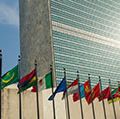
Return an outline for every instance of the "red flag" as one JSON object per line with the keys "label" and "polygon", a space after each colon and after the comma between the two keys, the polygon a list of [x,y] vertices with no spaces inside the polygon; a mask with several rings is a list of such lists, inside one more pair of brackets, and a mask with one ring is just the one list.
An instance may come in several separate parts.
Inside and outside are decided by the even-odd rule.
{"label": "red flag", "polygon": [[19,93],[31,87],[36,85],[37,81],[36,83],[36,70],[35,69],[33,70],[28,74],[23,77],[19,82],[17,86],[18,86],[19,90],[18,93]]}
{"label": "red flag", "polygon": [[[94,87],[86,96],[86,100],[88,103],[89,104],[97,97],[100,95],[100,83],[98,83],[98,84],[94,86]],[[89,84],[90,86],[90,83]]]}
{"label": "red flag", "polygon": [[114,97],[119,97],[120,99],[120,86],[117,91],[114,95]]}
{"label": "red flag", "polygon": [[24,82],[31,80],[35,75],[36,77],[36,69],[33,70],[28,74],[22,78],[19,82],[19,84],[26,83]]}
{"label": "red flag", "polygon": [[90,80],[87,80],[84,84],[85,95],[86,101],[87,99],[87,98],[91,91],[90,86]]}
{"label": "red flag", "polygon": [[110,87],[109,87],[105,88],[105,89],[101,91],[100,95],[98,97],[99,101],[106,99],[110,97]]}
{"label": "red flag", "polygon": [[31,92],[36,92],[37,91],[36,86],[33,86],[31,90]]}
{"label": "red flag", "polygon": [[74,93],[73,96],[73,100],[74,102],[78,101],[80,96],[79,97],[79,93]]}

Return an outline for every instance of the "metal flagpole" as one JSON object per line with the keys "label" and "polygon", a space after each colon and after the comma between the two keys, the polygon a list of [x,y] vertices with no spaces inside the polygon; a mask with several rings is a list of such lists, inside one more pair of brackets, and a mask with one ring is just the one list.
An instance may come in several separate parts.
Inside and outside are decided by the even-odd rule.
{"label": "metal flagpole", "polygon": [[69,104],[68,95],[67,88],[67,84],[66,73],[66,69],[64,67],[64,78],[66,81],[66,88],[65,99],[66,103],[65,101],[66,106],[65,104],[67,115],[68,116],[67,119],[70,119],[70,115]]}
{"label": "metal flagpole", "polygon": [[[93,115],[93,119],[96,119],[95,114],[94,104],[92,100],[92,109]],[[91,89],[91,83],[90,74],[88,74],[88,78],[90,82],[90,91]]]}
{"label": "metal flagpole", "polygon": [[113,110],[114,114],[114,118],[117,119],[116,114],[115,107],[112,94],[111,93],[111,80],[109,78],[109,83],[110,91],[112,102]]}
{"label": "metal flagpole", "polygon": [[[106,113],[104,100],[102,100],[103,108],[104,114],[104,118],[107,119]],[[100,89],[100,93],[101,93],[102,89],[101,77],[99,76]]]}
{"label": "metal flagpole", "polygon": [[[1,86],[1,82],[2,70],[2,50],[0,50],[0,88]],[[2,97],[1,96],[2,91],[0,89],[0,119],[2,119],[1,113],[2,109],[2,105],[1,100]]]}
{"label": "metal flagpole", "polygon": [[[22,119],[22,108],[21,95],[21,91],[19,94],[19,119]],[[18,57],[18,75],[19,77],[18,77],[20,81],[20,55]]]}
{"label": "metal flagpole", "polygon": [[[53,69],[51,64],[50,66],[51,76],[51,80],[52,90],[52,94],[53,96],[54,88],[54,84],[53,73]],[[56,116],[55,111],[56,113],[55,108],[55,100],[53,98],[52,102],[53,106],[53,115],[54,119],[56,119]]]}
{"label": "metal flagpole", "polygon": [[39,100],[38,87],[38,83],[37,70],[37,61],[35,59],[35,64],[36,76],[36,99],[37,111],[37,119],[40,119],[39,108]]}
{"label": "metal flagpole", "polygon": [[77,75],[78,85],[78,89],[80,102],[81,114],[81,118],[84,119],[83,110],[82,101],[81,97],[80,84],[79,71],[77,71]]}

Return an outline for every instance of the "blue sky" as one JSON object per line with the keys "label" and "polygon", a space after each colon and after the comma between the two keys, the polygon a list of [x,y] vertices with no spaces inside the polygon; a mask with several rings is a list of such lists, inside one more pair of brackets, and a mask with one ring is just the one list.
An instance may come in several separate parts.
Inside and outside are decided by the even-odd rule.
{"label": "blue sky", "polygon": [[9,70],[17,64],[18,56],[20,54],[19,47],[19,9],[18,0],[0,0],[0,49],[2,49],[3,53],[3,62],[2,69],[3,73],[4,73]]}

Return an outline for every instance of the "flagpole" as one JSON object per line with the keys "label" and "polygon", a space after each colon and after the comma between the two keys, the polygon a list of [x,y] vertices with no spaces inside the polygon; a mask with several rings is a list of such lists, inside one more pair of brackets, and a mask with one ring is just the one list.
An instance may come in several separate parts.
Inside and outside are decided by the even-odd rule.
{"label": "flagpole", "polygon": [[37,70],[37,61],[35,59],[35,64],[36,76],[36,99],[37,111],[37,119],[40,119],[39,108],[39,100],[38,87],[38,83]]}
{"label": "flagpole", "polygon": [[[51,77],[51,81],[52,85],[51,83],[52,89],[52,94],[53,96],[54,89],[54,85],[53,74],[53,70],[52,65],[50,65]],[[56,119],[56,116],[55,111],[56,113],[55,108],[55,100],[53,98],[52,102],[53,106],[53,119]]]}
{"label": "flagpole", "polygon": [[66,91],[65,96],[66,104],[65,102],[66,106],[65,104],[67,115],[68,116],[67,119],[70,119],[70,115],[69,104],[68,95],[67,88],[67,84],[66,73],[66,69],[64,68],[63,67],[64,71],[64,78],[66,81]]}
{"label": "flagpole", "polygon": [[[93,115],[93,119],[96,119],[95,114],[94,104],[92,100],[92,109]],[[88,74],[88,78],[90,82],[90,91],[91,89],[91,83],[90,74]]]}
{"label": "flagpole", "polygon": [[77,71],[77,75],[78,85],[78,89],[80,102],[81,114],[81,118],[84,119],[83,110],[82,101],[81,97],[80,84],[79,71]]}
{"label": "flagpole", "polygon": [[[2,70],[2,50],[0,48],[0,88],[1,86],[1,82]],[[1,100],[2,96],[1,95],[2,91],[0,89],[0,119],[2,119],[1,113],[2,109],[2,105]]]}
{"label": "flagpole", "polygon": [[[19,94],[19,119],[22,119],[22,108],[21,95],[21,91]],[[18,77],[20,81],[20,55],[18,57],[18,75],[19,77]]]}
{"label": "flagpole", "polygon": [[112,103],[114,115],[114,118],[117,119],[116,114],[115,107],[112,94],[111,93],[111,80],[109,78],[109,81],[110,93],[111,96],[110,96],[112,99]]}
{"label": "flagpole", "polygon": [[[107,119],[106,113],[104,100],[102,100],[103,108],[104,114],[104,118]],[[99,76],[100,89],[100,93],[101,93],[102,89],[101,77]]]}

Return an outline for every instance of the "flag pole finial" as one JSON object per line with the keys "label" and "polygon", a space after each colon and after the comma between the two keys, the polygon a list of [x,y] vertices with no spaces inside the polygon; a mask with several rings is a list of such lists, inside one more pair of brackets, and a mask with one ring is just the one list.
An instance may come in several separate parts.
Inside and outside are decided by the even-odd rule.
{"label": "flag pole finial", "polygon": [[50,65],[50,71],[52,71],[52,65]]}
{"label": "flag pole finial", "polygon": [[88,74],[88,78],[90,79],[90,74]]}
{"label": "flag pole finial", "polygon": [[37,66],[37,60],[35,58],[35,66]]}
{"label": "flag pole finial", "polygon": [[19,54],[18,56],[18,60],[19,62],[21,58]]}
{"label": "flag pole finial", "polygon": [[63,68],[64,71],[67,71],[65,70],[67,69]]}
{"label": "flag pole finial", "polygon": [[63,68],[64,72],[64,77],[66,77],[66,70],[67,69]]}
{"label": "flag pole finial", "polygon": [[109,86],[111,84],[111,80],[109,78]]}
{"label": "flag pole finial", "polygon": [[99,81],[101,81],[101,77],[99,75]]}

